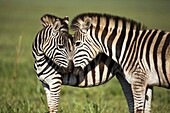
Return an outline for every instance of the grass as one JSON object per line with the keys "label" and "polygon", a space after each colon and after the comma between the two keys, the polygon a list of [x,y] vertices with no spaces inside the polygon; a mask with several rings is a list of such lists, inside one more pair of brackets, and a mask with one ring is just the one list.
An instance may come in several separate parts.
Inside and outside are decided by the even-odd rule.
{"label": "grass", "polygon": [[[43,14],[48,13],[54,14],[61,17],[68,16],[70,17],[70,20],[76,15],[83,12],[96,12],[113,14],[123,16],[137,20],[138,20],[148,26],[148,28],[156,28],[165,30],[170,31],[169,14],[169,1],[165,0],[159,1],[160,0],[140,1],[131,0],[129,1],[118,1],[120,0],[113,1],[109,0],[107,1],[98,0],[90,1],[91,0],[83,1],[76,0],[72,1],[67,0],[63,1],[50,0],[52,1],[40,0],[35,1],[31,0],[27,1],[19,0],[14,1],[10,0],[0,0],[0,87],[0,113],[43,113],[47,112],[47,107],[45,94],[41,84],[38,80],[34,71],[33,66],[33,62],[34,60],[31,53],[31,45],[37,32],[41,29],[40,18]],[[59,106],[59,112],[62,113],[128,113],[128,110],[126,102],[120,86],[117,80],[115,78],[106,84],[98,87],[82,89],[68,86],[62,86],[61,96]],[[154,99],[152,103],[152,113],[168,113],[170,106],[170,91],[166,89],[156,87],[154,90]]]}

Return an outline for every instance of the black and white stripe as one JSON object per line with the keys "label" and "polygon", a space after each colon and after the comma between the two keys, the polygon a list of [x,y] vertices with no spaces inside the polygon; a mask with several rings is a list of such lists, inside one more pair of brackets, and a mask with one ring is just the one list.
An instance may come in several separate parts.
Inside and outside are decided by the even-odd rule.
{"label": "black and white stripe", "polygon": [[[134,101],[134,112],[143,112],[146,107],[144,109],[144,103],[146,97],[147,90],[149,87],[149,92],[153,92],[150,90],[150,86],[159,86],[163,87],[170,88],[170,33],[159,30],[148,30],[143,26],[139,23],[125,18],[103,14],[89,13],[84,13],[86,14],[81,14],[75,17],[72,22],[71,28],[75,30],[74,37],[75,49],[73,58],[73,62],[76,68],[80,68],[84,69],[91,61],[95,59],[98,54],[103,53],[120,65],[122,70],[125,75],[125,78],[131,85]],[[144,112],[150,112],[149,108]]]}

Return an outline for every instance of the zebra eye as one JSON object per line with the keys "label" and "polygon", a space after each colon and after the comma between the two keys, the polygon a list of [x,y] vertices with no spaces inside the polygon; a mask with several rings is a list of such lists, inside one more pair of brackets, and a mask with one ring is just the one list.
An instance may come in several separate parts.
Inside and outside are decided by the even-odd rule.
{"label": "zebra eye", "polygon": [[75,43],[76,47],[81,45],[81,43],[82,42],[78,41]]}

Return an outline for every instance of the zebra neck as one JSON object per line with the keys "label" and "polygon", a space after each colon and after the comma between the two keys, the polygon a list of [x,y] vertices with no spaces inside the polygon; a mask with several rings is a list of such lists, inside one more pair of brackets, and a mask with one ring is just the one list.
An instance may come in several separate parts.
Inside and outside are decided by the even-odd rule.
{"label": "zebra neck", "polygon": [[124,56],[127,50],[130,51],[129,49],[134,47],[132,46],[135,46],[136,41],[140,35],[141,35],[143,31],[130,29],[115,28],[109,31],[107,31],[107,33],[104,31],[102,32],[106,34],[104,35],[103,33],[100,38],[98,35],[98,39],[102,46],[103,52],[104,53],[111,58],[116,62],[121,65],[122,61],[125,56]]}
{"label": "zebra neck", "polygon": [[77,87],[86,87],[97,86],[105,83],[111,79],[118,72],[120,71],[118,70],[120,66],[110,58],[106,55],[102,53],[98,55],[97,56],[94,60],[93,60],[84,68],[84,72],[80,75],[78,75],[76,76],[70,73],[63,76],[63,85],[69,85]]}
{"label": "zebra neck", "polygon": [[[94,36],[97,38],[98,43],[100,46],[101,52],[105,54],[111,58],[116,62],[119,63],[122,48],[125,46],[123,45],[125,40],[127,40],[127,36],[130,35],[131,35],[131,34],[126,34],[130,31],[128,29],[123,30],[120,28],[113,28],[115,29],[108,30],[104,29],[103,31],[99,31],[103,33],[98,33],[98,36]],[[134,34],[132,32],[132,34],[132,35]]]}

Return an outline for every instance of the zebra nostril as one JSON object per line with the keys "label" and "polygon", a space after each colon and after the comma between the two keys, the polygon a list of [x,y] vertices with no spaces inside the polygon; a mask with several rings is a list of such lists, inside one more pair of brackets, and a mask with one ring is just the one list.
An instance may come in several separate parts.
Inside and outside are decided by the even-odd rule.
{"label": "zebra nostril", "polygon": [[69,60],[68,69],[69,72],[73,72],[74,66],[73,60]]}

